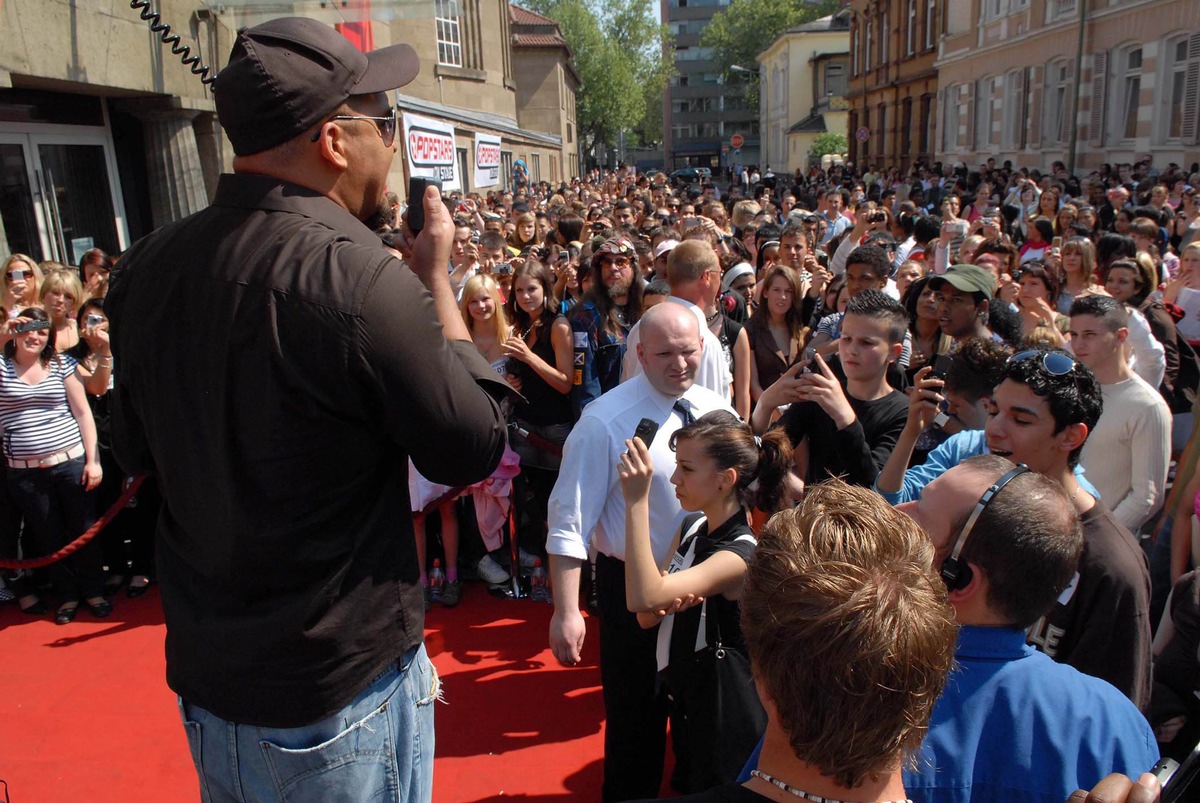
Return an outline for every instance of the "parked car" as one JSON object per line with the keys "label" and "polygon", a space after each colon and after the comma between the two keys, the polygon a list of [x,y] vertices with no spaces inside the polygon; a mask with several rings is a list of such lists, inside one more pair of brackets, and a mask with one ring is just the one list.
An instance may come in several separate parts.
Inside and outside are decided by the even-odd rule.
{"label": "parked car", "polygon": [[686,167],[674,171],[671,175],[671,180],[678,184],[702,183],[703,182],[711,181],[712,177],[711,169],[704,167]]}

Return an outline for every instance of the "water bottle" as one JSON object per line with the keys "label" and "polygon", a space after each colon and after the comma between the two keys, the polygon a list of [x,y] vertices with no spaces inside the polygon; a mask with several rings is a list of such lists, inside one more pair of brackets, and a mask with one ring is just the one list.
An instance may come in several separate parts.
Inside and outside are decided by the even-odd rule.
{"label": "water bottle", "polygon": [[530,574],[530,598],[536,602],[551,602],[551,597],[546,574],[542,566],[540,558],[534,560],[534,565]]}
{"label": "water bottle", "polygon": [[440,563],[440,559],[435,559],[428,578],[432,601],[437,602],[441,602],[445,580],[445,576]]}

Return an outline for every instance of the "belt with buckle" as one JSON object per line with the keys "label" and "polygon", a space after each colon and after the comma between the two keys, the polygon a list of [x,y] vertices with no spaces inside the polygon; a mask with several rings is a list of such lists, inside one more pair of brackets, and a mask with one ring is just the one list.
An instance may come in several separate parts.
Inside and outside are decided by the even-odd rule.
{"label": "belt with buckle", "polygon": [[38,468],[47,468],[84,456],[85,450],[83,444],[79,444],[66,450],[43,456],[29,459],[7,458],[7,464],[9,468],[21,469]]}

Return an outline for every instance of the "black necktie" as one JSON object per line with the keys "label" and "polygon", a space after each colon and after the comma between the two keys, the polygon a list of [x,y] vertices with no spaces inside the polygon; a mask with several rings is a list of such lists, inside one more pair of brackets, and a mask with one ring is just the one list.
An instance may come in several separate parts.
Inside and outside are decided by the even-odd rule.
{"label": "black necktie", "polygon": [[684,399],[678,399],[673,405],[673,410],[679,415],[685,427],[695,422],[695,417],[691,412],[689,404]]}

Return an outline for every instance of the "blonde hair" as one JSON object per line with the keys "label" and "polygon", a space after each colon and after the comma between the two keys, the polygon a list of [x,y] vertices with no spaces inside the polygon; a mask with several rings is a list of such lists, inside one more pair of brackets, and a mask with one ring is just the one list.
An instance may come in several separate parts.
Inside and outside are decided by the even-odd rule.
{"label": "blonde hair", "polygon": [[11,296],[6,275],[3,289],[6,307],[19,306],[26,307],[38,305],[40,297],[40,290],[43,279],[43,273],[38,264],[30,257],[22,253],[12,253],[4,264],[4,273],[7,274],[8,270],[15,264],[20,264],[31,271],[33,275],[33,279],[27,282],[27,289],[23,298],[18,299]]}
{"label": "blonde hair", "polygon": [[470,302],[481,292],[486,292],[493,302],[495,311],[492,318],[493,335],[498,343],[507,339],[510,332],[510,326],[507,320],[498,286],[494,279],[486,274],[476,274],[468,280],[464,286],[459,306],[461,315],[468,330],[473,336],[475,319],[471,315],[469,309]]}
{"label": "blonde hair", "polygon": [[744,228],[748,222],[749,222],[762,211],[760,205],[754,201],[749,199],[739,201],[734,204],[731,220],[731,225],[739,229]]}
{"label": "blonde hair", "polygon": [[46,273],[39,292],[39,302],[44,302],[45,296],[51,292],[59,292],[70,297],[73,301],[67,317],[73,317],[75,312],[84,300],[84,291],[77,272],[60,263],[54,262],[43,262],[42,267]]}
{"label": "blonde hair", "polygon": [[[537,240],[536,227],[537,219],[535,214],[531,212],[526,212],[519,215],[516,220],[514,226],[514,230],[509,241],[512,246],[520,249],[537,244]],[[521,241],[520,229],[523,224],[532,224],[535,226],[534,235],[529,241]]]}
{"label": "blonde hair", "polygon": [[[1081,272],[1088,282],[1093,282],[1095,278],[1096,262],[1096,250],[1091,241],[1083,237],[1072,237],[1064,242],[1061,248],[1060,254],[1063,258],[1068,255],[1077,253],[1081,255]],[[1066,272],[1064,259],[1063,264],[1064,276]]]}

